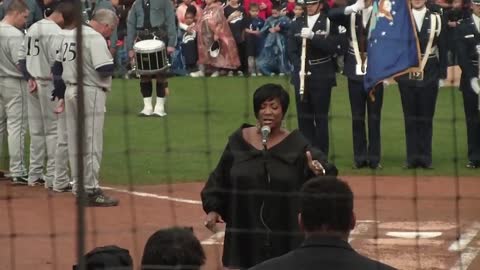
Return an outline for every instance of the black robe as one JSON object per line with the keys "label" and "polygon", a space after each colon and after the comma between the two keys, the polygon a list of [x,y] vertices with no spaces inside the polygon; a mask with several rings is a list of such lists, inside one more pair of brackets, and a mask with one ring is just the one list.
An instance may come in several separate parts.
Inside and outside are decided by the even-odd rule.
{"label": "black robe", "polygon": [[[337,175],[337,169],[326,161],[326,156],[321,152],[310,147],[307,141],[298,130],[291,132],[284,140],[266,151],[266,155],[244,140],[241,130],[251,126],[243,124],[241,128],[232,134],[217,166],[210,176],[201,194],[204,210],[207,214],[212,211],[218,212],[226,223],[226,230],[223,255],[223,265],[232,268],[248,268],[268,259],[282,255],[296,248],[302,241],[303,237],[299,232],[297,221],[298,209],[298,201],[297,196],[302,184],[314,176],[307,164],[306,151],[310,150],[314,159],[320,161],[326,170],[326,174]],[[267,180],[267,170],[270,176],[270,181]]]}

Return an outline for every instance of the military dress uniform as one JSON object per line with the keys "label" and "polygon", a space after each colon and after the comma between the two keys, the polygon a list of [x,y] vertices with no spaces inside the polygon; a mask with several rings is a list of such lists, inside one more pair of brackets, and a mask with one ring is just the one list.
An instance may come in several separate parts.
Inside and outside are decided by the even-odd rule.
{"label": "military dress uniform", "polygon": [[[404,117],[406,141],[406,148],[407,157],[405,167],[410,169],[419,167],[429,169],[432,165],[432,136],[433,120],[439,87],[439,79],[446,79],[447,71],[447,47],[445,31],[443,31],[445,23],[440,15],[431,11],[425,7],[420,10],[413,9],[412,12],[415,19],[415,25],[417,33],[421,55],[420,60],[420,65],[424,65],[423,72],[409,73],[403,75],[396,78],[400,92]],[[426,52],[428,46],[430,48],[429,52]],[[431,42],[428,41],[432,38]]]}
{"label": "military dress uniform", "polygon": [[[367,60],[367,51],[368,33],[372,16],[372,6],[354,13],[346,15],[345,8],[337,8],[329,10],[329,16],[331,20],[344,26],[347,31],[346,35],[349,43],[348,49],[344,56],[344,67],[343,74],[348,78],[348,87],[352,118],[352,124],[354,159],[354,168],[362,168],[368,166],[373,169],[380,168],[381,148],[380,122],[384,88],[382,83],[377,85],[374,92],[375,100],[371,99],[363,85],[366,70]],[[367,127],[365,121],[365,112],[368,116]]]}
{"label": "military dress uniform", "polygon": [[[298,19],[292,22],[288,35],[288,40],[287,49],[289,58],[294,67],[291,83],[295,86],[296,100],[298,123],[299,128],[302,133],[312,145],[316,147],[328,155],[329,145],[328,116],[332,87],[336,86],[336,66],[334,56],[342,52],[346,46],[347,42],[344,28],[335,23],[330,21],[326,13],[322,11],[318,14],[311,16],[307,16],[306,20],[314,22],[309,26],[309,31],[313,32],[310,38],[307,39],[306,52],[305,70],[307,74],[305,78],[305,89],[303,100],[300,96],[300,78],[302,42],[301,32],[304,27],[305,19]],[[306,4],[319,2],[319,0],[305,0]],[[313,21],[314,17],[319,17]]]}
{"label": "military dress uniform", "polygon": [[[128,51],[132,50],[135,40],[154,39],[152,38],[157,37],[165,43],[166,47],[176,48],[177,37],[174,8],[171,1],[167,0],[136,0],[129,13],[127,21],[127,47]],[[165,90],[168,86],[166,73],[162,73],[156,74],[157,100],[154,111],[152,108],[152,93],[153,89],[152,82],[153,76],[142,75],[140,82],[141,92],[144,99],[144,108],[139,114],[143,116],[150,116],[152,113],[158,116],[166,116],[164,107],[166,95]]]}
{"label": "military dress uniform", "polygon": [[[480,127],[479,104],[479,98],[472,88],[471,83],[472,78],[478,78],[479,74],[479,61],[478,46],[480,46],[480,38],[479,25],[476,24],[474,17],[478,21],[480,21],[480,17],[473,14],[470,17],[462,21],[458,27],[456,40],[457,48],[457,55],[462,72],[461,76],[460,89],[462,91],[467,130],[468,152],[468,157],[469,161],[466,167],[473,168],[480,168]],[[473,2],[480,2],[477,0]]]}

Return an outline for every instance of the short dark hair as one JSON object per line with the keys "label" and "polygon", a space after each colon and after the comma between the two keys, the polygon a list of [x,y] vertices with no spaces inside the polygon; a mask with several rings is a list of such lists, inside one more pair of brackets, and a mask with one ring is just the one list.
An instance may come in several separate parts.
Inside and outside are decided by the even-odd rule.
{"label": "short dark hair", "polygon": [[25,2],[24,0],[12,0],[9,4],[5,3],[6,7],[3,8],[5,8],[5,12],[6,14],[14,12],[18,12],[21,13],[27,11],[25,10],[29,10],[28,6]]}
{"label": "short dark hair", "polygon": [[190,14],[194,16],[195,18],[197,11],[195,7],[195,6],[192,5],[188,5],[186,10],[185,13],[185,17],[188,14]]}
{"label": "short dark hair", "polygon": [[[108,246],[104,246],[95,248],[89,252],[85,256],[85,270],[105,270],[112,269],[133,270],[133,262],[128,250],[119,247],[117,246],[112,245]],[[73,268],[74,270],[78,269],[78,265],[74,265]]]}
{"label": "short dark hair", "polygon": [[259,10],[259,5],[256,3],[250,3],[249,8],[249,10],[255,9]]}
{"label": "short dark hair", "polygon": [[205,254],[200,242],[195,236],[192,228],[178,227],[169,228],[160,230],[151,235],[145,246],[140,268],[143,270],[163,269],[188,270],[198,270],[205,262]]}
{"label": "short dark hair", "polygon": [[61,13],[64,20],[64,25],[67,26],[73,26],[80,23],[81,21],[80,15],[77,13],[79,13],[76,9],[76,4],[72,1],[62,1],[55,7],[55,11],[59,12]]}
{"label": "short dark hair", "polygon": [[308,231],[314,231],[325,227],[330,231],[348,232],[351,227],[351,219],[353,211],[353,192],[347,183],[335,177],[317,177],[310,180],[303,185],[300,194],[301,199],[300,210],[304,227]]}
{"label": "short dark hair", "polygon": [[253,103],[255,116],[257,117],[262,105],[266,101],[270,101],[276,98],[278,98],[280,102],[282,108],[283,116],[285,116],[288,109],[290,98],[289,100],[289,95],[287,91],[280,85],[276,84],[265,84],[256,89],[253,98]]}
{"label": "short dark hair", "polygon": [[272,4],[272,8],[270,9],[275,10],[281,11],[282,10],[282,6],[279,4],[276,3]]}

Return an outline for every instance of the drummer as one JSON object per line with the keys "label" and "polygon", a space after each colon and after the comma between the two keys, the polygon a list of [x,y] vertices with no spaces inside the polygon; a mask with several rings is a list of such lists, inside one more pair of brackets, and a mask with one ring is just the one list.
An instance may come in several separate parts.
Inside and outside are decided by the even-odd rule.
{"label": "drummer", "polygon": [[[171,1],[137,0],[132,6],[127,19],[127,47],[130,59],[133,60],[135,55],[133,48],[134,41],[149,39],[158,39],[162,41],[166,44],[167,53],[170,54],[174,52],[176,44],[176,34],[175,15],[174,8]],[[165,108],[166,94],[168,91],[167,72],[160,72],[155,75],[141,75],[140,80],[140,87],[144,102],[144,107],[139,116],[166,116]],[[152,96],[153,88],[152,81],[155,76],[156,82],[156,87],[157,97],[154,110],[152,104]]]}

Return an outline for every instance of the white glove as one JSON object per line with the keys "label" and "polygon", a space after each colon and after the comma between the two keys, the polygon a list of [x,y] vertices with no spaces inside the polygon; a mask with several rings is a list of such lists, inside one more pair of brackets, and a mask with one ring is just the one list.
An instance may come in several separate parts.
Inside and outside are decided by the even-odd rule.
{"label": "white glove", "polygon": [[344,13],[346,15],[350,15],[352,13],[356,13],[365,8],[365,0],[357,0],[355,4],[348,6],[345,8]]}
{"label": "white glove", "polygon": [[476,94],[479,95],[480,95],[480,86],[478,80],[478,78],[474,77],[475,78],[471,78],[470,83],[471,87]]}
{"label": "white glove", "polygon": [[301,31],[300,36],[303,38],[312,39],[314,35],[314,32],[310,29],[306,27],[302,28]]}
{"label": "white glove", "polygon": [[439,82],[439,87],[444,87],[446,84],[444,79],[440,79]]}

